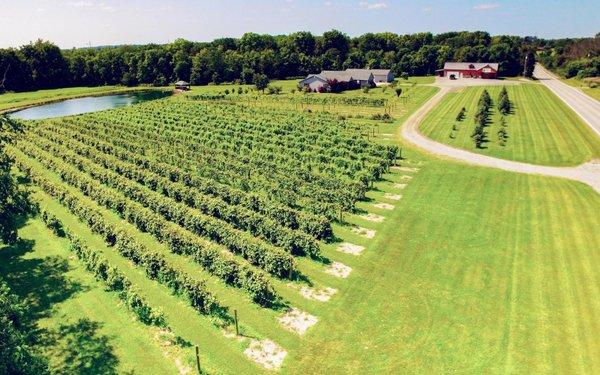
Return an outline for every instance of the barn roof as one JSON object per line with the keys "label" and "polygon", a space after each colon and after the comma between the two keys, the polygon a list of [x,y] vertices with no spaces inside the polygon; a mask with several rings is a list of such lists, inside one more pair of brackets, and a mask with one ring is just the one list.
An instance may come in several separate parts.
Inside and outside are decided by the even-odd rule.
{"label": "barn roof", "polygon": [[470,69],[479,70],[487,66],[492,68],[498,72],[498,63],[474,62],[445,62],[444,67],[445,70],[468,70]]}

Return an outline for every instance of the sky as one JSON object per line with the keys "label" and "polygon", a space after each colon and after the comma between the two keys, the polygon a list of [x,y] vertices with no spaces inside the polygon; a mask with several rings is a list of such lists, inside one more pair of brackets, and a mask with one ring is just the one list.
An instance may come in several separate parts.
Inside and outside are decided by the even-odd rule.
{"label": "sky", "polygon": [[464,30],[484,30],[493,35],[504,34],[550,38],[593,36],[600,31],[600,0],[576,0],[566,1],[544,0],[477,1],[461,0],[262,0],[172,0],[0,0],[0,48],[17,47],[39,38],[52,41],[62,48],[125,44],[167,43],[179,38],[197,41],[208,41],[221,37],[238,37],[247,32],[282,34],[303,30],[319,34],[335,28],[353,37],[368,32],[388,31],[400,34],[428,31],[435,33]]}

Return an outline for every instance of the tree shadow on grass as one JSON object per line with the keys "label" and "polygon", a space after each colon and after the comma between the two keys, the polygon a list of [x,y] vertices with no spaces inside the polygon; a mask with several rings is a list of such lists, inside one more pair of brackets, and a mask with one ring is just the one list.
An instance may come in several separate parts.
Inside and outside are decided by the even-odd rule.
{"label": "tree shadow on grass", "polygon": [[43,258],[27,258],[26,256],[33,251],[35,241],[27,239],[20,239],[13,245],[0,248],[0,273],[10,288],[27,306],[26,323],[30,328],[34,328],[36,321],[50,315],[55,305],[68,299],[84,289],[80,284],[64,276],[69,270],[67,259],[56,256],[50,256]]}
{"label": "tree shadow on grass", "polygon": [[100,374],[105,375],[112,375],[118,373],[117,369],[119,361],[110,342],[110,337],[100,333],[101,323],[92,321],[86,318],[82,318],[72,323],[61,324],[56,330],[45,332],[43,345],[47,345],[54,359],[50,365],[52,373],[90,375]]}

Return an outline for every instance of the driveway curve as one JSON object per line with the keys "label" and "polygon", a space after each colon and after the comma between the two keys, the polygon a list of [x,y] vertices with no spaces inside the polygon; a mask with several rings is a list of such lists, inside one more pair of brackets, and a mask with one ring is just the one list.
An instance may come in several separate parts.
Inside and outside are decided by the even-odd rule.
{"label": "driveway curve", "polygon": [[554,177],[565,178],[582,182],[590,186],[600,193],[600,161],[589,162],[576,167],[556,167],[536,165],[496,158],[449,146],[433,140],[423,135],[418,128],[429,111],[437,105],[446,94],[457,88],[441,85],[439,92],[408,118],[401,128],[401,135],[405,140],[430,153],[438,156],[464,162],[473,165],[495,168],[513,172],[542,175]]}

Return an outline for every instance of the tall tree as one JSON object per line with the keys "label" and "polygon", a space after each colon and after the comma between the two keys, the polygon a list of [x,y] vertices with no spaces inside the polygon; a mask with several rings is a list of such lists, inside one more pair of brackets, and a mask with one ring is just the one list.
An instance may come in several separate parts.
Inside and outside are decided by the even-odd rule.
{"label": "tall tree", "polygon": [[530,51],[526,54],[525,58],[524,71],[523,75],[526,77],[531,78],[533,75],[534,68],[536,63],[535,54]]}

